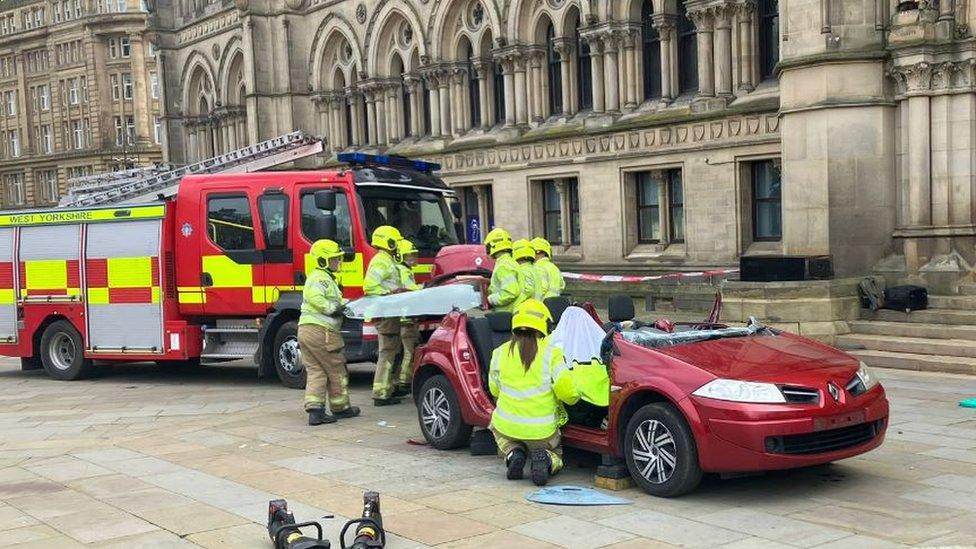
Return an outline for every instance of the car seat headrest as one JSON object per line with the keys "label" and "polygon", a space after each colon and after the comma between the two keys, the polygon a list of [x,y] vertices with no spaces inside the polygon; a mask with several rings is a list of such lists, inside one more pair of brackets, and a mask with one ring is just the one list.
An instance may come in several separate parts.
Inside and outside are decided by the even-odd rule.
{"label": "car seat headrest", "polygon": [[633,300],[629,295],[616,294],[610,296],[608,300],[608,319],[612,322],[620,322],[633,320],[636,315]]}
{"label": "car seat headrest", "polygon": [[562,296],[558,296],[554,297],[545,298],[544,303],[549,310],[552,316],[554,324],[558,324],[561,317],[564,312],[571,304],[570,300],[566,297]]}
{"label": "car seat headrest", "polygon": [[495,332],[510,332],[512,329],[512,313],[503,311],[501,311],[488,313],[486,316],[491,330]]}

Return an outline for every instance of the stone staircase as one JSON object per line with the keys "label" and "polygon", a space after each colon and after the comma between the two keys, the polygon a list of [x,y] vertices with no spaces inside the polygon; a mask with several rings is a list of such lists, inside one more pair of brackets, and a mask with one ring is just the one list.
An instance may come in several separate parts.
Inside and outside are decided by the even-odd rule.
{"label": "stone staircase", "polygon": [[836,337],[835,345],[860,358],[870,366],[926,371],[935,371],[968,374],[976,374],[976,285],[968,284],[960,287],[961,295],[946,296],[929,295],[929,309],[907,313],[889,310],[870,311],[862,310],[860,320],[849,322],[851,333]]}

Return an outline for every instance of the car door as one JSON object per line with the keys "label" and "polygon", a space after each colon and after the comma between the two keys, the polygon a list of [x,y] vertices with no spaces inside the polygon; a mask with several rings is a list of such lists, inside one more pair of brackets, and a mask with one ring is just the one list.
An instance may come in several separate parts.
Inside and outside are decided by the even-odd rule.
{"label": "car door", "polygon": [[259,273],[257,264],[254,271],[255,280],[251,300],[256,304],[263,303],[268,310],[278,299],[282,292],[291,291],[300,286],[293,273],[293,245],[290,227],[291,223],[291,195],[281,188],[267,188],[257,198],[257,209],[260,226],[259,247],[262,251],[262,262]]}

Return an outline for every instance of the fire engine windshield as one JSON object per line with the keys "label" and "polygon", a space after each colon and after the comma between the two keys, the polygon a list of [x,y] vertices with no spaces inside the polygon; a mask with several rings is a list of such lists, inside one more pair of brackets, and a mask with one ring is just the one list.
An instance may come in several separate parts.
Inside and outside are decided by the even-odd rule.
{"label": "fire engine windshield", "polygon": [[392,225],[400,231],[403,237],[413,242],[422,256],[432,257],[444,246],[459,243],[457,234],[451,212],[442,194],[414,189],[379,186],[361,186],[357,189],[361,199],[368,235],[381,225]]}

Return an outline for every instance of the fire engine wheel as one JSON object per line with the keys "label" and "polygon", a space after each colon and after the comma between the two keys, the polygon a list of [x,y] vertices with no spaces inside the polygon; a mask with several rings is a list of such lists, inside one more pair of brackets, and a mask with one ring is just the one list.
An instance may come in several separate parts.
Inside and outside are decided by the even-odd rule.
{"label": "fire engine wheel", "polygon": [[42,364],[46,372],[51,378],[59,380],[77,380],[88,376],[92,368],[92,361],[84,357],[84,346],[81,336],[71,323],[65,320],[59,320],[49,325],[42,334],[39,352]]}
{"label": "fire engine wheel", "polygon": [[681,414],[668,403],[653,403],[640,408],[628,422],[624,436],[624,452],[629,472],[637,484],[647,493],[661,497],[673,497],[682,495],[695,489],[703,476],[698,461],[697,448],[690,428]]}
{"label": "fire engine wheel", "polygon": [[461,415],[459,403],[453,387],[448,379],[442,375],[437,375],[426,380],[421,389],[417,403],[420,425],[425,438],[432,447],[441,450],[448,450],[461,447],[469,442],[473,426],[465,424]]}
{"label": "fire engine wheel", "polygon": [[273,358],[277,374],[282,383],[286,387],[296,389],[304,389],[306,382],[306,373],[301,363],[298,347],[297,321],[290,321],[280,327],[275,337],[273,351]]}

